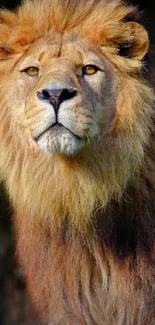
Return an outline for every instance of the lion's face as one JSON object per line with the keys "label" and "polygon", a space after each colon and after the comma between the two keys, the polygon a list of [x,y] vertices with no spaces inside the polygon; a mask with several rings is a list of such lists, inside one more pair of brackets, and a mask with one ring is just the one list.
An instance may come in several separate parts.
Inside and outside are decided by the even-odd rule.
{"label": "lion's face", "polygon": [[12,95],[9,103],[10,109],[15,97],[15,102],[18,112],[20,126],[26,128],[35,143],[41,150],[52,153],[60,152],[66,155],[74,155],[85,146],[89,146],[92,141],[98,141],[108,133],[114,115],[116,91],[115,82],[115,77],[111,66],[106,59],[97,52],[93,48],[87,41],[66,41],[54,38],[53,42],[38,41],[29,48],[29,51],[20,58],[14,68],[14,85],[11,89]]}

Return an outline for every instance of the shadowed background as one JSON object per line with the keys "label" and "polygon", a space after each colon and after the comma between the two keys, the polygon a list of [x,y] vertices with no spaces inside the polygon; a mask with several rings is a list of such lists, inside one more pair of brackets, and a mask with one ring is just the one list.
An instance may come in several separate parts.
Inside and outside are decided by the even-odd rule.
{"label": "shadowed background", "polygon": [[[0,325],[38,325],[38,322],[35,316],[26,290],[21,268],[17,264],[15,256],[15,238],[13,229],[12,224],[12,212],[4,190],[2,186],[0,188]],[[155,0],[138,0],[132,0],[129,2],[139,6],[145,13],[144,18],[144,23],[147,28],[149,32],[152,43],[155,43],[155,24],[154,20],[155,14]],[[12,9],[16,7],[19,2],[18,0],[1,0],[0,5],[2,7],[6,7]]]}

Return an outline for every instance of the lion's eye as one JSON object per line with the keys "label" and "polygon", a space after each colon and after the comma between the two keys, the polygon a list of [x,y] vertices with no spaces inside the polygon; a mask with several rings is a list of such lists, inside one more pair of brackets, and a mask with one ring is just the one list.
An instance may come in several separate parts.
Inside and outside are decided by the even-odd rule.
{"label": "lion's eye", "polygon": [[37,67],[30,67],[24,70],[24,73],[25,71],[28,75],[33,77],[34,76],[38,76],[39,70]]}
{"label": "lion's eye", "polygon": [[94,74],[99,70],[96,66],[92,65],[86,65],[88,66],[84,66],[82,70],[83,71],[83,75],[93,75]]}

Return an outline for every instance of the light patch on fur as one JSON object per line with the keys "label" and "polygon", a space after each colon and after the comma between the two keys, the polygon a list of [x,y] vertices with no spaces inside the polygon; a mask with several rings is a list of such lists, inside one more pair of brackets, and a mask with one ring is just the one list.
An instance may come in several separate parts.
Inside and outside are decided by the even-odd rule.
{"label": "light patch on fur", "polygon": [[[59,152],[66,155],[67,156],[71,156],[75,154],[82,148],[84,144],[84,140],[80,139],[79,140],[69,131],[62,127],[60,128],[64,130],[54,130],[48,131],[40,137],[39,138],[37,141],[38,144],[41,150],[51,153],[55,153]],[[52,136],[51,134],[52,132]]]}

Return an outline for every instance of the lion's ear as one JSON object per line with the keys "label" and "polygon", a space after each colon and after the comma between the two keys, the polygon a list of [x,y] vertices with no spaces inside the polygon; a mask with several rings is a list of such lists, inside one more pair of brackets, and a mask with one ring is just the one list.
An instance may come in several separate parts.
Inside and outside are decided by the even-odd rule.
{"label": "lion's ear", "polygon": [[117,45],[119,52],[120,55],[125,57],[130,58],[141,60],[144,58],[148,51],[149,45],[149,39],[148,34],[144,27],[140,24],[136,22],[130,22],[126,23],[123,23],[120,30],[121,31],[120,35],[117,36],[115,40],[114,40]]}

